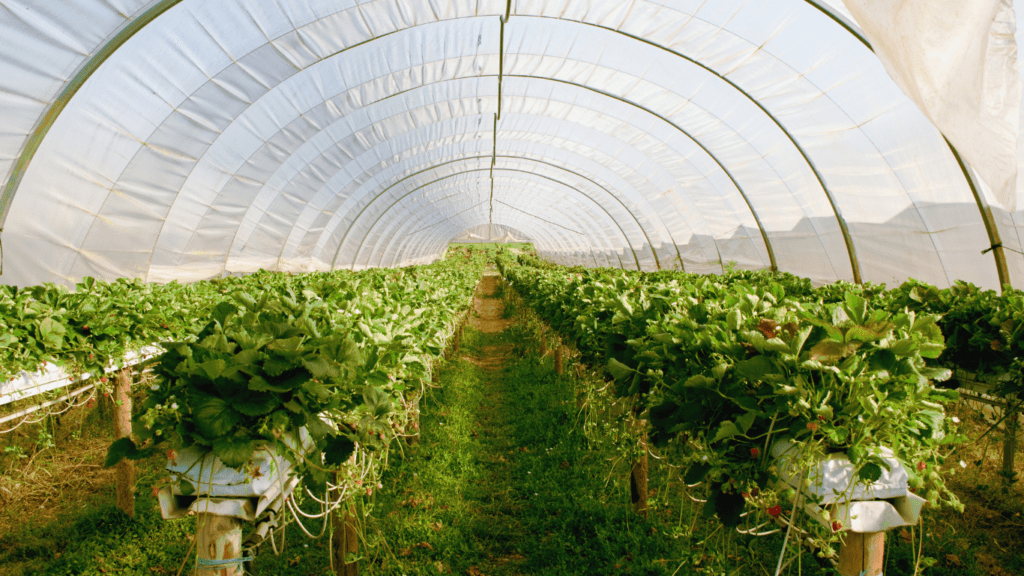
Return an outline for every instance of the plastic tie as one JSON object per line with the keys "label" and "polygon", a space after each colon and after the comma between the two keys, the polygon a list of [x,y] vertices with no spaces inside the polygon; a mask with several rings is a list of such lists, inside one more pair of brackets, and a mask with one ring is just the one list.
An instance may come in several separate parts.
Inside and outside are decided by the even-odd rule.
{"label": "plastic tie", "polygon": [[243,562],[250,562],[254,560],[254,556],[249,555],[236,558],[226,559],[212,559],[198,558],[198,566],[201,568],[206,568],[230,566],[236,566],[241,569]]}
{"label": "plastic tie", "polygon": [[1024,252],[1010,248],[1005,246],[1001,243],[993,245],[989,248],[980,252],[983,255],[997,248],[1002,248],[1003,250],[1007,250],[1015,253],[1024,255]]}
{"label": "plastic tie", "polygon": [[992,245],[988,248],[980,252],[983,255],[998,248],[999,248],[1003,247],[1001,243],[997,243]]}

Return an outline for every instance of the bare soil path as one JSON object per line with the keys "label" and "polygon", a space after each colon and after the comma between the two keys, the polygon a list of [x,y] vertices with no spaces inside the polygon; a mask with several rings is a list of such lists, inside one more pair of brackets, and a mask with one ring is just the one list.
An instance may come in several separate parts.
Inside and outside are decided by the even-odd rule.
{"label": "bare soil path", "polygon": [[[512,321],[503,318],[504,304],[500,296],[500,290],[503,285],[502,279],[492,265],[486,271],[477,289],[474,299],[473,327],[485,334],[494,335],[501,333],[511,325]],[[491,344],[480,347],[478,353],[465,358],[488,372],[500,370],[506,362],[510,348],[507,344]]]}
{"label": "bare soil path", "polygon": [[473,321],[476,328],[484,333],[495,333],[503,331],[510,325],[512,321],[502,318],[504,306],[497,289],[502,286],[502,281],[498,273],[492,266],[487,269],[480,283],[474,296],[474,304],[475,312]]}

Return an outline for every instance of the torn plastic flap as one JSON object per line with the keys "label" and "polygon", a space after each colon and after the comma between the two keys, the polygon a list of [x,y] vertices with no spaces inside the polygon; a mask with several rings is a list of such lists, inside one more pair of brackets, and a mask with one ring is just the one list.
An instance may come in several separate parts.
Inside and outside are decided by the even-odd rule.
{"label": "torn plastic flap", "polygon": [[901,526],[914,525],[919,521],[921,509],[927,500],[911,493],[904,496],[885,500],[865,501],[854,501],[843,503],[838,503],[822,508],[811,503],[805,504],[805,510],[809,516],[827,526],[831,526],[833,521],[840,521],[844,529],[859,533],[883,532]]}

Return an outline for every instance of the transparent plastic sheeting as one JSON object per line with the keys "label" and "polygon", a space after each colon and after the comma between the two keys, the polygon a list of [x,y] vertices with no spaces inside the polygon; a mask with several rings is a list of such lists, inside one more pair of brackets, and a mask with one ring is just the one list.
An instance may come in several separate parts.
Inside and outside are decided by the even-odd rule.
{"label": "transparent plastic sheeting", "polygon": [[[770,244],[778,268],[822,282],[854,279],[850,255],[837,214],[845,220],[863,279],[889,283],[911,276],[943,286],[961,278],[992,288],[999,283],[982,217],[969,185],[940,133],[896,86],[871,50],[827,13],[849,22],[850,14],[838,0],[596,1],[571,0],[317,1],[253,0],[132,2],[128,0],[3,0],[0,7],[0,169],[8,183],[35,127],[48,130],[23,173],[3,227],[3,283],[73,282],[84,276],[189,281],[262,268],[297,271],[408,265],[433,261],[463,232],[486,223],[507,226],[531,239],[543,257],[563,264],[717,272],[731,261],[746,269],[771,268]],[[1020,251],[1024,214],[992,208],[1005,247]],[[99,65],[71,98],[58,98],[89,62]],[[114,51],[109,43],[141,17],[157,14]],[[1024,287],[1024,257],[1008,251],[1011,278]],[[65,105],[51,125],[45,115],[55,103]]]}
{"label": "transparent plastic sheeting", "polygon": [[1022,82],[1017,60],[1018,48],[1014,38],[1016,23],[1012,0],[846,0],[849,9],[891,77],[959,151],[964,159],[996,193],[996,203],[1010,210],[1015,210],[1017,182],[1016,154],[1020,120]]}

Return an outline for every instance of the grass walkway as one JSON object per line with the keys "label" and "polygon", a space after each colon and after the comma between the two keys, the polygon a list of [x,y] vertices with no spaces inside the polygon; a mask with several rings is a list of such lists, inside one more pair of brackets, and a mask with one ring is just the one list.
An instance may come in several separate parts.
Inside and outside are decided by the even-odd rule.
{"label": "grass walkway", "polygon": [[[441,389],[429,394],[422,418],[422,442],[404,462],[392,467],[384,481],[386,494],[378,500],[370,527],[385,535],[391,551],[374,562],[373,574],[432,574],[445,573],[494,576],[522,574],[660,574],[667,573],[664,555],[670,553],[670,541],[630,510],[627,491],[606,487],[607,455],[586,450],[570,381],[555,374],[550,361],[523,350],[531,348],[525,333],[514,324],[501,332],[486,332],[467,327],[460,356],[447,364],[441,376]],[[493,299],[479,325],[492,327]]]}

